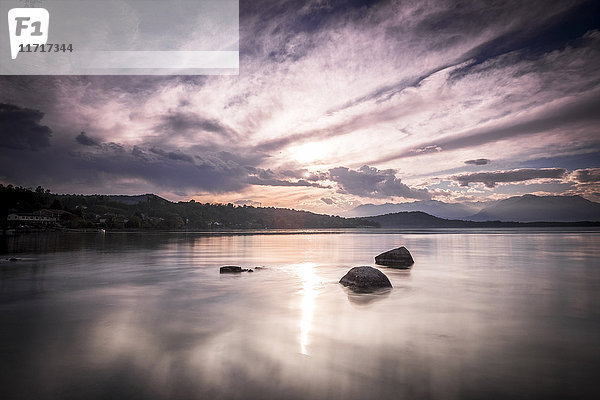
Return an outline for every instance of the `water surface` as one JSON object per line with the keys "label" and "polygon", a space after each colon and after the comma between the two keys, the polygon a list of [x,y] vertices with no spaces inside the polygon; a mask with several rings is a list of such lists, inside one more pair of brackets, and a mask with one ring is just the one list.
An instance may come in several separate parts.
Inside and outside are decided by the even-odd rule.
{"label": "water surface", "polygon": [[[173,234],[42,234],[3,239],[0,267],[0,380],[3,398],[58,399],[267,399],[371,399],[592,398],[600,365],[600,233],[592,231],[528,230],[499,230],[453,231],[435,230],[418,232],[362,231],[227,235]],[[395,288],[384,294],[353,294],[337,283],[351,266],[373,265],[373,256],[402,244],[410,250],[416,263],[410,272],[380,267]],[[267,268],[239,275],[219,275],[220,264]]]}

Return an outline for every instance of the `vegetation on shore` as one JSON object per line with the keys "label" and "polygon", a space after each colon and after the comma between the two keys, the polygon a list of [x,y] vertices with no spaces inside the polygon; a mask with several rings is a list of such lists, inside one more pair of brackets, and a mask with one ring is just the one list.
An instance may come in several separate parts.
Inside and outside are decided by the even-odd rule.
{"label": "vegetation on shore", "polygon": [[345,218],[289,209],[269,207],[257,207],[244,205],[199,203],[193,200],[175,203],[152,194],[137,196],[113,196],[101,195],[55,194],[39,186],[35,190],[9,185],[5,186],[0,184],[0,220],[4,227],[8,227],[7,216],[12,213],[33,213],[42,210],[62,210],[58,224],[67,228],[90,228],[166,230],[265,229],[302,229],[337,228],[376,227],[377,223],[365,218]]}
{"label": "vegetation on shore", "polygon": [[[39,186],[34,190],[26,188],[0,184],[0,229],[15,228],[47,228],[94,229],[104,228],[122,230],[193,230],[206,231],[240,229],[306,229],[361,228],[371,227],[413,229],[440,228],[507,228],[530,227],[599,227],[600,221],[563,222],[517,222],[448,220],[417,211],[393,213],[371,217],[346,218],[290,209],[267,207],[257,207],[244,205],[200,203],[193,200],[186,202],[171,202],[153,194],[133,196],[103,195],[55,194]],[[51,216],[57,221],[43,225],[23,226],[22,222],[8,220],[9,215],[27,214]]]}

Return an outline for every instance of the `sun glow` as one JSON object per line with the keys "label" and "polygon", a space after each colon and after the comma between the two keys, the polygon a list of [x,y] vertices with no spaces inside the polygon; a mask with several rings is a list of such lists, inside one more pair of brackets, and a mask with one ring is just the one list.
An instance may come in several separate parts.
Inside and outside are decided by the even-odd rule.
{"label": "sun glow", "polygon": [[308,143],[291,147],[289,150],[291,157],[297,161],[303,163],[311,163],[320,160],[325,159],[328,152],[328,146],[325,146],[321,143],[313,143]]}

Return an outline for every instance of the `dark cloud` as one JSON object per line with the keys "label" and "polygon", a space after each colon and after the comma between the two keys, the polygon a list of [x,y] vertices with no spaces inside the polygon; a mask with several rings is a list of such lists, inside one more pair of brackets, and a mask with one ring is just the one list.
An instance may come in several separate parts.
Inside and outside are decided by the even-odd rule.
{"label": "dark cloud", "polygon": [[365,165],[357,170],[353,170],[346,167],[338,167],[329,170],[330,180],[339,184],[341,193],[354,194],[362,197],[381,198],[393,196],[416,199],[430,199],[431,196],[426,189],[414,189],[401,182],[395,175],[395,171],[391,169],[381,170]]}
{"label": "dark cloud", "polygon": [[502,7],[497,4],[495,5],[488,1],[482,0],[477,1],[451,2],[437,2],[436,7],[432,7],[421,19],[418,19],[415,25],[411,30],[418,34],[427,37],[434,36],[443,37],[448,36],[461,35],[467,32],[475,32],[484,28],[489,24],[495,22],[501,16],[497,13],[503,11]]}
{"label": "dark cloud", "polygon": [[331,187],[312,182],[309,182],[305,180],[291,181],[282,180],[276,179],[261,179],[254,176],[250,176],[248,180],[248,184],[263,186],[273,186],[296,187],[311,187],[327,189],[331,188]]}
{"label": "dark cloud", "polygon": [[168,158],[172,160],[193,163],[194,161],[193,157],[180,151],[181,150],[175,151],[166,151],[157,147],[153,147],[149,150],[154,153]]}
{"label": "dark cloud", "polygon": [[4,147],[17,150],[39,150],[50,145],[50,138],[53,131],[47,126],[41,125],[40,122],[45,115],[42,111],[27,108],[23,108],[10,104],[0,103],[0,147]]}
{"label": "dark cloud", "polygon": [[239,164],[225,162],[216,155],[207,154],[198,156],[194,159],[180,151],[168,151],[154,147],[148,150],[135,147],[129,150],[122,146],[110,143],[103,146],[101,151],[93,152],[77,153],[71,152],[70,164],[79,171],[86,172],[86,181],[91,181],[95,178],[109,179],[130,178],[141,179],[160,187],[167,188],[171,190],[199,190],[216,193],[238,190],[246,186],[245,180],[247,175],[245,168]]}
{"label": "dark cloud", "polygon": [[301,179],[305,179],[309,181],[322,181],[327,180],[329,175],[323,172],[311,172],[306,169],[297,169],[295,170],[289,169],[281,171],[281,175],[290,178]]}
{"label": "dark cloud", "polygon": [[483,158],[481,158],[479,159],[467,160],[463,162],[469,165],[486,165],[490,163],[491,161],[491,160]]}
{"label": "dark cloud", "polygon": [[600,151],[591,148],[587,145],[582,144],[580,150],[573,154],[563,155],[555,155],[548,157],[537,158],[525,161],[519,167],[538,168],[549,168],[559,166],[571,170],[584,169],[594,167],[600,167]]}
{"label": "dark cloud", "polygon": [[334,204],[334,202],[331,198],[323,197],[322,196],[321,201],[322,201],[327,204],[330,205]]}
{"label": "dark cloud", "polygon": [[207,151],[203,153],[207,154],[211,154],[215,153],[219,158],[225,162],[234,164],[243,165],[247,167],[254,166],[261,164],[264,160],[264,155],[249,152],[245,152],[244,149],[238,149],[235,153],[232,149],[232,151]]}
{"label": "dark cloud", "polygon": [[551,168],[547,169],[520,169],[508,171],[483,172],[453,176],[452,179],[459,182],[463,186],[467,186],[471,183],[483,183],[486,187],[491,188],[495,187],[499,183],[505,183],[522,182],[535,179],[560,179],[566,174],[566,170],[562,168]]}
{"label": "dark cloud", "polygon": [[578,170],[574,172],[574,177],[577,182],[582,183],[596,183],[600,182],[600,168],[592,168],[588,169],[584,169]]}
{"label": "dark cloud", "polygon": [[285,186],[306,187],[327,188],[331,188],[330,186],[326,186],[316,182],[310,182],[305,179],[292,180],[288,180],[278,174],[275,173],[269,169],[251,168],[247,168],[251,174],[248,178],[248,183],[253,185],[270,186]]}
{"label": "dark cloud", "polygon": [[326,188],[332,188],[323,184],[316,182],[316,179],[310,180],[297,171],[287,170],[280,172],[276,172],[270,169],[266,169],[247,166],[246,168],[249,174],[248,183],[253,185],[270,186],[286,186]]}
{"label": "dark cloud", "polygon": [[155,132],[164,133],[189,134],[189,133],[206,132],[215,133],[229,138],[237,136],[237,133],[231,128],[214,119],[208,119],[192,113],[183,113],[179,112],[165,115],[161,118],[161,123],[154,128]]}
{"label": "dark cloud", "polygon": [[[378,23],[367,10],[374,8],[379,4],[384,6],[389,2],[385,0],[353,0],[329,2],[297,0],[276,1],[266,0],[240,1],[240,36],[254,38],[243,42],[242,54],[256,57],[262,55],[269,57],[273,51],[277,53],[280,48],[280,44],[288,41],[292,38],[299,35],[310,36],[347,22],[364,25]],[[264,41],[256,40],[258,38],[270,38],[269,47],[264,46]],[[272,43],[276,38],[280,38],[280,42]]]}
{"label": "dark cloud", "polygon": [[240,190],[248,186],[249,173],[247,167],[224,157],[228,153],[214,153],[198,154],[192,157],[178,149],[146,148],[142,146],[131,147],[112,142],[91,146],[79,146],[80,150],[63,147],[59,147],[35,153],[20,153],[0,149],[0,168],[3,172],[3,180],[34,186],[40,182],[53,187],[77,187],[78,192],[87,191],[95,194],[99,189],[110,190],[127,182],[139,188],[152,187],[170,191],[174,193],[199,192],[222,193]]}
{"label": "dark cloud", "polygon": [[[453,72],[453,79],[463,76],[476,66],[489,59],[511,52],[518,51],[521,57],[533,57],[565,46],[578,39],[589,31],[600,28],[600,21],[597,17],[600,13],[600,3],[592,0],[582,2],[571,7],[565,7],[565,2],[528,2],[529,13],[536,12],[539,18],[527,19],[529,23],[520,25],[506,33],[492,39],[473,49],[466,54],[464,59],[471,59],[475,62]],[[505,7],[503,11],[499,8],[498,12],[506,11]]]}
{"label": "dark cloud", "polygon": [[82,132],[75,138],[76,142],[82,145],[87,146],[100,146],[101,144],[102,143],[98,140],[89,136],[84,132]]}
{"label": "dark cloud", "polygon": [[573,171],[570,175],[569,180],[574,183],[574,188],[567,193],[571,194],[575,194],[583,196],[589,200],[596,201],[600,201],[600,168],[585,168]]}

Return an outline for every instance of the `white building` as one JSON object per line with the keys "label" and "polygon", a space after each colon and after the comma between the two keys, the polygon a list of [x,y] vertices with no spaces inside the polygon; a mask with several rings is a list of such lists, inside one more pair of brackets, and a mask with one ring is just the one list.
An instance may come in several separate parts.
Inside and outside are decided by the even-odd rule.
{"label": "white building", "polygon": [[11,222],[12,221],[20,223],[48,224],[52,224],[58,222],[58,218],[54,216],[41,215],[41,213],[12,213],[7,216],[7,221]]}

